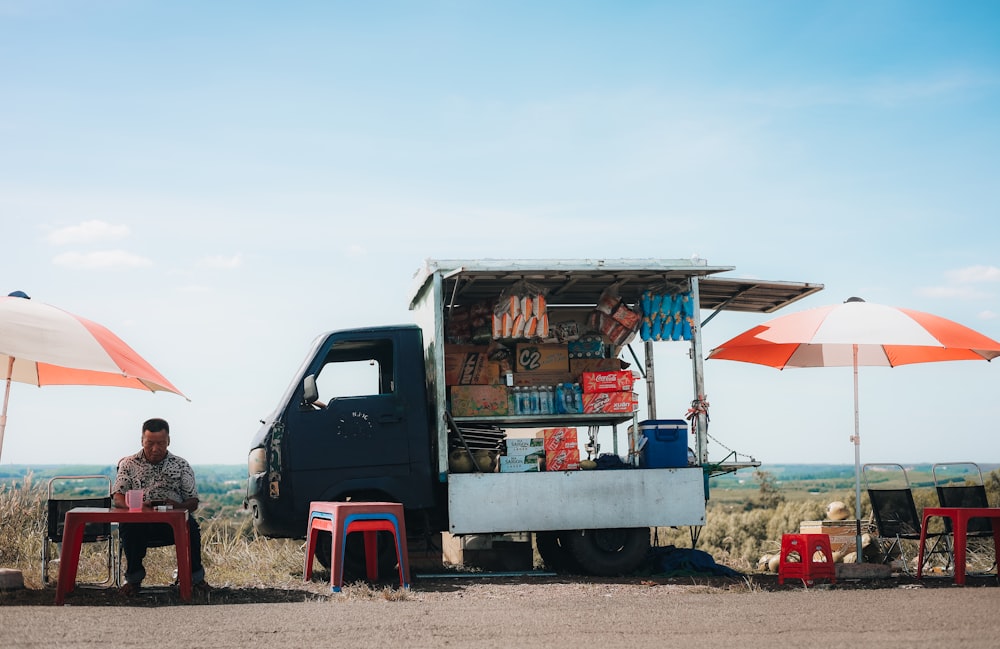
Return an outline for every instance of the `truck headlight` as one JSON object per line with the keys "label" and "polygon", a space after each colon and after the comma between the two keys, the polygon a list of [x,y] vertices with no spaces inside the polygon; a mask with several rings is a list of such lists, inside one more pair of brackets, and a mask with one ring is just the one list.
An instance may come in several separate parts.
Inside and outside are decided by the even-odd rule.
{"label": "truck headlight", "polygon": [[248,460],[248,472],[250,476],[263,473],[267,471],[267,456],[266,449],[262,448],[255,448],[249,453]]}

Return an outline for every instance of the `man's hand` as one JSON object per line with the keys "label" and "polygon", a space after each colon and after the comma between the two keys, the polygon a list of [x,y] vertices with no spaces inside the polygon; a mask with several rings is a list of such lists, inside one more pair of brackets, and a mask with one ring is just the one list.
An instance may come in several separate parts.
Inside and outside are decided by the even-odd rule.
{"label": "man's hand", "polygon": [[113,504],[112,502],[114,508],[127,508],[125,500],[125,495],[120,493],[114,493],[113,496]]}

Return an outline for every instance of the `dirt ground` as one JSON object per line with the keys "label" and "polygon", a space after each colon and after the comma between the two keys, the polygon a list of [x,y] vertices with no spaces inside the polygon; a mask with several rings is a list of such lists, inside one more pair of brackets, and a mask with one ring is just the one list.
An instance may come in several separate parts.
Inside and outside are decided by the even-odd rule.
{"label": "dirt ground", "polygon": [[184,605],[173,588],[148,589],[135,598],[122,598],[113,589],[79,588],[67,597],[67,606],[55,607],[53,588],[0,592],[0,647],[148,647],[170,648],[267,646],[272,649],[338,645],[362,648],[401,645],[408,647],[601,647],[738,646],[742,649],[823,647],[857,645],[888,647],[996,647],[1000,628],[1000,588],[996,577],[971,577],[965,587],[953,586],[950,578],[856,580],[805,587],[800,580],[778,585],[775,575],[756,575],[746,578],[676,578],[603,580],[537,576],[416,579],[409,591],[355,584],[334,595],[320,579],[297,588],[243,589],[217,588]]}

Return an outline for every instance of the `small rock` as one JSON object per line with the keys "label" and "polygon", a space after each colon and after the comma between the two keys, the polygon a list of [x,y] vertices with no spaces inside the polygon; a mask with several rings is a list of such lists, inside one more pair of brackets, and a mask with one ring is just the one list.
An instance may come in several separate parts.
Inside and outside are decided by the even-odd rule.
{"label": "small rock", "polygon": [[0,590],[17,590],[24,589],[24,582],[22,572],[16,569],[0,568]]}

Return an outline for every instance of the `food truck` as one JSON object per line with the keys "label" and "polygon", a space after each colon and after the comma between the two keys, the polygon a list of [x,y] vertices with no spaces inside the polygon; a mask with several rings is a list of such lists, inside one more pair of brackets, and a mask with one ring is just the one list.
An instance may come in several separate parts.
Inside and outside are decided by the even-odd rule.
{"label": "food truck", "polygon": [[[410,303],[414,323],[333,330],[317,337],[274,411],[263,420],[249,451],[247,500],[257,532],[271,537],[304,537],[311,500],[393,501],[404,504],[408,535],[531,535],[547,567],[600,575],[627,575],[641,564],[650,546],[651,528],[704,525],[709,475],[748,466],[709,460],[701,330],[704,323],[722,311],[770,313],[823,288],[817,284],[729,278],[730,266],[713,266],[700,259],[571,259],[563,260],[428,260],[415,276]],[[657,418],[655,347],[667,345],[689,345],[692,382],[690,411]],[[380,557],[394,559],[394,552],[379,552]]]}

